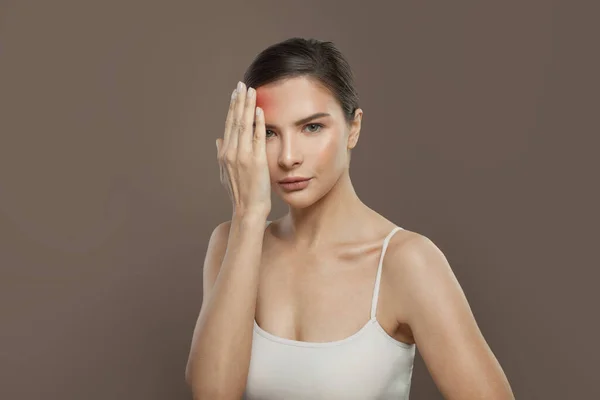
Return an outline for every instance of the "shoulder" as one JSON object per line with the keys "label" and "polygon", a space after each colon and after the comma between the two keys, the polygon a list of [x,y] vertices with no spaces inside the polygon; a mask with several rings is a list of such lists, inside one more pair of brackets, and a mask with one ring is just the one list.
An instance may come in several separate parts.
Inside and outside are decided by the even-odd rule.
{"label": "shoulder", "polygon": [[432,270],[448,268],[450,265],[445,265],[446,257],[440,248],[428,237],[422,234],[401,228],[390,240],[386,252],[384,262],[389,265],[388,269],[391,269],[397,272],[411,272],[406,269],[413,269],[417,268],[422,269],[429,265]]}
{"label": "shoulder", "polygon": [[229,234],[231,226],[232,221],[228,220],[220,223],[214,228],[211,234],[209,241],[209,250],[222,250],[222,247],[226,246],[226,244],[229,238]]}
{"label": "shoulder", "polygon": [[[210,236],[208,243],[205,262],[204,266],[205,272],[212,279],[217,273],[226,252],[233,221],[231,219],[218,224],[213,230]],[[271,221],[267,221],[268,225]]]}
{"label": "shoulder", "polygon": [[208,242],[203,271],[204,269],[205,279],[208,275],[210,281],[217,274],[222,260],[226,251],[231,225],[231,220],[229,220],[218,224],[212,231]]}
{"label": "shoulder", "polygon": [[[426,236],[407,231],[403,238],[399,237],[391,245],[385,261],[389,279],[394,287],[394,300],[401,310],[398,315],[402,322],[409,326],[420,353],[438,389],[449,398],[475,398],[514,399],[506,377],[480,330],[465,294],[444,254],[436,244]],[[455,368],[447,368],[452,364]]]}
{"label": "shoulder", "polygon": [[231,229],[233,221],[229,220],[220,223],[213,229],[209,238],[202,270],[203,282],[203,297],[205,301],[208,297],[220,271],[222,263],[226,253]]}
{"label": "shoulder", "polygon": [[230,220],[218,224],[212,231],[209,238],[202,269],[203,283],[203,297],[204,301],[207,299],[219,273],[227,248],[232,221]]}
{"label": "shoulder", "polygon": [[[232,220],[228,220],[218,224],[213,230],[210,236],[209,243],[209,249],[215,247],[218,249],[225,250],[222,248],[226,247],[229,237],[232,225]],[[265,230],[268,225],[275,221],[267,220],[265,226]]]}
{"label": "shoulder", "polygon": [[403,306],[403,319],[408,321],[410,315],[423,311],[423,307],[431,304],[435,297],[445,293],[461,294],[462,290],[444,253],[430,238],[422,234],[407,230],[400,230],[390,240],[383,262],[383,267],[386,272],[386,276],[398,297],[396,301]]}

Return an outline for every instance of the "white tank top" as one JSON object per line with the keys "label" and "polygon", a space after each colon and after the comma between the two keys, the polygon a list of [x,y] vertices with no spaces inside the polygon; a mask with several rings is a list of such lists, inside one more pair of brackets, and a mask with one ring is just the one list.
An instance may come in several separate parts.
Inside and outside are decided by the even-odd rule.
{"label": "white tank top", "polygon": [[385,331],[375,317],[384,255],[391,237],[402,228],[396,226],[384,240],[380,257],[372,301],[370,318],[362,328],[347,338],[329,342],[309,342],[292,340],[276,336],[262,329],[254,319],[254,325],[251,355],[247,385],[242,399],[251,400],[315,400],[319,399],[402,400],[409,399],[415,349],[415,344],[407,344],[396,340]]}

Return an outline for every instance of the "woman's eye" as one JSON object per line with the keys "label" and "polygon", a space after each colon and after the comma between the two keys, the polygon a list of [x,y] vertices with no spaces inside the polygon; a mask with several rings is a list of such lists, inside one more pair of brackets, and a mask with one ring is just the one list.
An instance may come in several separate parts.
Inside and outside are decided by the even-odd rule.
{"label": "woman's eye", "polygon": [[[311,127],[314,129],[309,129],[309,132],[314,133],[319,132],[324,126],[323,124],[317,123],[310,123],[312,124],[308,124],[304,127]],[[266,132],[266,138],[269,138],[273,135],[270,135],[270,133],[275,134],[272,130],[267,129]]]}
{"label": "woman's eye", "polygon": [[323,126],[322,124],[316,123],[312,123],[305,126],[310,127],[316,127],[319,129],[315,130],[309,130],[312,132],[316,132],[320,131],[320,130]]}

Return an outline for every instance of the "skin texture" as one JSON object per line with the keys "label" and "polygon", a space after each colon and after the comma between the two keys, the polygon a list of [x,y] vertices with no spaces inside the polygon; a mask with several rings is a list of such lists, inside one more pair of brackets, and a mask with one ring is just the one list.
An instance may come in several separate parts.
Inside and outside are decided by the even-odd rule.
{"label": "skin texture", "polygon": [[[356,113],[357,122],[350,133],[344,122],[341,107],[326,89],[306,78],[295,78],[289,80],[258,88],[257,93],[257,106],[263,108],[267,127],[266,147],[272,186],[276,192],[293,209],[303,209],[311,205],[333,187],[337,179],[344,173],[348,166],[347,151],[355,146],[360,128],[361,109]],[[277,181],[291,175],[314,178],[309,190],[287,193],[277,185]],[[332,115],[315,119],[309,122],[324,124],[324,128],[307,124],[296,126],[292,122],[320,112]]]}
{"label": "skin texture", "polygon": [[[355,111],[355,119],[351,126],[347,125],[340,106],[328,90],[309,78],[298,77],[262,86],[257,89],[257,105],[263,109],[267,126],[266,150],[272,187],[273,191],[289,205],[290,211],[284,222],[288,239],[305,248],[313,248],[328,238],[337,236],[348,228],[347,214],[359,211],[362,215],[369,214],[367,208],[356,195],[348,174],[349,162],[349,150],[356,146],[360,131],[362,115],[362,109]],[[289,192],[284,191],[277,182],[282,179],[291,176],[311,177],[312,180],[307,188],[301,191]],[[298,127],[293,123],[310,115],[321,112],[332,116],[317,118]],[[309,125],[313,123],[321,123],[323,127]]]}
{"label": "skin texture", "polygon": [[[364,111],[357,109],[353,123],[347,126],[340,106],[328,90],[309,78],[296,77],[257,88],[257,105],[263,109],[267,128],[265,144],[272,190],[289,206],[289,213],[272,223],[266,231],[255,320],[261,327],[273,334],[291,339],[317,342],[337,340],[351,335],[366,322],[379,248],[383,239],[395,225],[368,207],[358,197],[349,178],[349,150],[357,146]],[[514,399],[510,386],[500,365],[480,332],[464,293],[443,253],[430,239],[415,232],[401,230],[391,238],[384,260],[377,319],[388,333],[397,340],[416,344],[436,385],[446,399]],[[288,176],[312,177],[307,189],[295,192],[285,192],[276,182]],[[330,117],[321,117],[298,126],[294,122],[318,112],[330,113]]]}

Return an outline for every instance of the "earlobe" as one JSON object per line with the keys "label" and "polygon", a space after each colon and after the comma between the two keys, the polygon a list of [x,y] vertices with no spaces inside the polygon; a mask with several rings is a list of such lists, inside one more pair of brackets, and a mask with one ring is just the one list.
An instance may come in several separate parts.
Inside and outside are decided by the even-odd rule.
{"label": "earlobe", "polygon": [[349,149],[353,149],[356,145],[358,140],[360,129],[355,129],[353,128],[349,137],[348,146]]}
{"label": "earlobe", "polygon": [[357,109],[355,113],[354,120],[352,123],[348,140],[348,148],[352,149],[356,146],[360,134],[362,117],[362,109]]}

